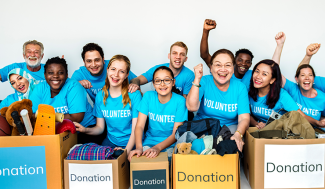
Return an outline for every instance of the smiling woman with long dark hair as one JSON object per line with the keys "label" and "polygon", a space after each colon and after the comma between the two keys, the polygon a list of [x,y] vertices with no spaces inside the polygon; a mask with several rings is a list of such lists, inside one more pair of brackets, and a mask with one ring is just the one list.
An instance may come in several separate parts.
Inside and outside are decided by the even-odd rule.
{"label": "smiling woman with long dark hair", "polygon": [[289,94],[285,90],[281,88],[282,84],[282,78],[280,69],[278,64],[272,60],[263,60],[256,64],[253,69],[253,74],[250,83],[249,98],[251,109],[251,115],[250,124],[260,129],[264,127],[267,120],[273,111],[277,112],[282,109],[287,111],[291,111],[298,110],[302,113],[297,105]]}

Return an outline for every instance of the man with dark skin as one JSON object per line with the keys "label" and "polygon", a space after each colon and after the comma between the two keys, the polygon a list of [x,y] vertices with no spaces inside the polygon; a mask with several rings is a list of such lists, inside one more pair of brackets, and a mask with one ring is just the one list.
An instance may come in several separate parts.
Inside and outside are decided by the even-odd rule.
{"label": "man with dark skin", "polygon": [[[234,75],[232,76],[240,80],[243,79],[244,76],[247,72],[252,64],[253,54],[247,49],[241,49],[236,52],[235,57]],[[207,19],[204,22],[203,32],[200,47],[200,55],[201,57],[205,62],[208,67],[210,66],[211,56],[209,53],[208,42],[209,31],[215,29],[217,24],[216,24],[215,20]]]}

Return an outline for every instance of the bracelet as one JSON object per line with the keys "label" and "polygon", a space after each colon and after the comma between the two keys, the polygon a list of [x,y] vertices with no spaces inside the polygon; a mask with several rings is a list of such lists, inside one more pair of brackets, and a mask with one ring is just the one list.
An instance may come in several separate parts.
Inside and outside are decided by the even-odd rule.
{"label": "bracelet", "polygon": [[236,132],[238,132],[240,135],[242,139],[243,137],[243,136],[237,129]]}
{"label": "bracelet", "polygon": [[192,85],[196,86],[196,87],[200,88],[202,86],[200,84],[198,85],[193,82],[192,81]]}

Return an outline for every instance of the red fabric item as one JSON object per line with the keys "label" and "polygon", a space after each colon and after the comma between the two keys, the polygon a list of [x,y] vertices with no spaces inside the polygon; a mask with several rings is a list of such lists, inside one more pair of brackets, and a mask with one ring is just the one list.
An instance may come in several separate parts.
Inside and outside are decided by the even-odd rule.
{"label": "red fabric item", "polygon": [[70,131],[73,134],[77,133],[76,132],[76,128],[74,124],[71,120],[67,119],[64,119],[62,123],[58,122],[56,124],[56,134],[58,134],[62,133],[66,131]]}

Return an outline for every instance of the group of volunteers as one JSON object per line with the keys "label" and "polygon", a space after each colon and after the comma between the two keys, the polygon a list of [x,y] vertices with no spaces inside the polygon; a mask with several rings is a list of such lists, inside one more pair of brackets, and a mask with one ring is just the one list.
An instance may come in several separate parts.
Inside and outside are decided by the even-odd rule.
{"label": "group of volunteers", "polygon": [[[64,119],[69,119],[75,123],[78,132],[78,143],[93,142],[115,148],[123,148],[127,149],[129,161],[134,155],[138,156],[156,157],[162,150],[171,153],[176,141],[175,134],[177,127],[185,121],[209,118],[214,118],[220,121],[221,126],[227,126],[233,134],[230,140],[235,140],[238,148],[241,152],[244,144],[242,137],[249,126],[263,128],[272,111],[283,113],[287,111],[298,111],[313,125],[325,128],[325,120],[321,118],[325,115],[325,84],[325,78],[316,76],[313,69],[309,64],[311,57],[320,49],[320,44],[312,44],[307,47],[306,55],[298,67],[295,76],[296,83],[285,78],[281,73],[279,63],[286,36],[282,31],[275,36],[277,45],[272,59],[267,59],[260,61],[250,70],[252,64],[253,54],[247,49],[240,49],[234,54],[226,49],[221,49],[210,55],[208,47],[208,36],[210,31],[216,27],[216,21],[207,19],[204,23],[203,33],[200,46],[200,55],[210,69],[210,73],[203,74],[203,63],[194,67],[194,72],[184,65],[187,60],[188,47],[182,42],[177,42],[171,45],[168,57],[171,62],[154,66],[139,77],[132,73],[130,60],[125,55],[116,55],[105,61],[103,49],[97,44],[89,43],[84,46],[81,54],[84,64],[69,77],[67,63],[63,56],[48,59],[44,65],[40,63],[44,55],[44,48],[42,43],[35,40],[27,41],[23,46],[23,55],[25,62],[12,64],[0,69],[0,79],[3,83],[8,80],[15,91],[1,102],[0,108],[9,106],[13,102],[24,99],[30,99],[33,104],[33,112],[35,113],[39,104],[47,104],[53,106],[56,112],[64,113]],[[139,86],[151,82],[155,89],[142,94]],[[197,112],[194,119],[193,112]],[[93,106],[88,101],[93,101]]]}

